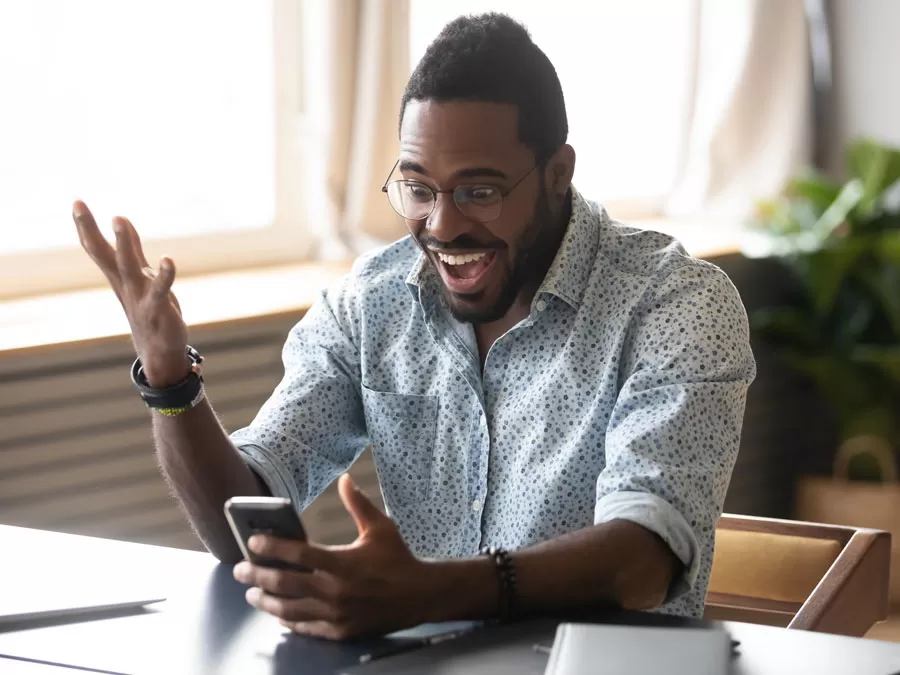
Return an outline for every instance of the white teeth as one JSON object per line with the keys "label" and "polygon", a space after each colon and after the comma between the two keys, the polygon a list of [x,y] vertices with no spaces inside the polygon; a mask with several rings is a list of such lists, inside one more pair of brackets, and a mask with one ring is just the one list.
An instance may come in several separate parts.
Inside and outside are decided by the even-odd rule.
{"label": "white teeth", "polygon": [[440,260],[446,264],[451,265],[461,265],[469,262],[473,262],[479,260],[487,255],[487,253],[477,253],[461,255],[449,255],[438,252],[437,255]]}

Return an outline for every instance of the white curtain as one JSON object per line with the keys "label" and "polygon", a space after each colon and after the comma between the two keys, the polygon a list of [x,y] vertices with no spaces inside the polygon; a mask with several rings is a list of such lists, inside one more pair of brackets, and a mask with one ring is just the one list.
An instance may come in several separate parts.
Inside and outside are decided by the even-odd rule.
{"label": "white curtain", "polygon": [[[664,216],[720,216],[736,223],[749,215],[757,199],[777,193],[791,173],[810,159],[812,117],[809,49],[803,0],[696,0],[696,15],[689,102],[682,138],[679,177],[660,205]],[[400,100],[411,69],[409,50],[409,0],[329,0],[328,7],[327,95],[324,154],[326,158],[324,219],[327,227],[320,256],[326,259],[350,259],[375,245],[394,240],[407,232],[400,218],[391,210],[380,188],[398,153],[397,124]]]}
{"label": "white curtain", "polygon": [[320,256],[326,259],[345,259],[354,257],[374,244],[399,238],[406,231],[402,221],[392,210],[380,189],[398,154],[397,125],[400,101],[410,72],[409,59],[408,0],[330,0],[327,4],[329,93],[326,147],[325,204],[326,233]]}
{"label": "white curtain", "polygon": [[810,62],[804,0],[698,0],[696,54],[691,109],[688,116],[681,175],[663,208],[666,215],[679,216],[703,214],[743,218],[751,212],[756,199],[778,193],[791,173],[810,160],[812,132]]}

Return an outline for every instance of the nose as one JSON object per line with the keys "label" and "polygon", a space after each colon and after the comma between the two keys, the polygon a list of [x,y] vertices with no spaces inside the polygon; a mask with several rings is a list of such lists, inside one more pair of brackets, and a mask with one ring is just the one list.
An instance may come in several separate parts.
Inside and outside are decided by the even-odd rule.
{"label": "nose", "polygon": [[424,229],[431,236],[443,242],[452,242],[462,235],[471,233],[474,224],[463,215],[455,203],[452,194],[444,193],[439,193],[432,212],[425,222]]}

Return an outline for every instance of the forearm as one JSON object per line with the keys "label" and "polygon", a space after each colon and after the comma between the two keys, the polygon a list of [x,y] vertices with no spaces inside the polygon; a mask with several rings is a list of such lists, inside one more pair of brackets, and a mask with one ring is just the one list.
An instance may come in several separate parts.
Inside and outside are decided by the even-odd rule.
{"label": "forearm", "polygon": [[244,462],[219,422],[209,402],[205,400],[191,410],[175,417],[168,417],[152,412],[154,438],[160,465],[166,479],[173,489],[198,535],[210,552],[223,562],[237,562],[242,557],[224,517],[223,506],[226,500],[235,495],[260,495],[268,493],[265,486]]}
{"label": "forearm", "polygon": [[[655,534],[637,524],[623,520],[614,520],[558,537],[513,554],[517,578],[516,610],[524,614],[573,611],[613,606],[629,609],[649,609],[662,603],[681,564],[664,542]],[[499,582],[492,562],[485,558],[435,562],[439,588],[437,592],[435,620],[473,619],[496,616],[498,610]]]}

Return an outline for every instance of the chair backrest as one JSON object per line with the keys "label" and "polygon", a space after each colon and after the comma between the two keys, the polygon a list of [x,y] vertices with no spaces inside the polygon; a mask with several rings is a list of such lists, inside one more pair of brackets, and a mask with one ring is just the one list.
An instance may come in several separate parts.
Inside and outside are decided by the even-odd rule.
{"label": "chair backrest", "polygon": [[890,533],[877,530],[726,514],[721,517],[716,530],[716,548],[706,601],[706,618],[784,625],[790,628],[857,636],[862,636],[877,622],[887,618],[889,609]]}

